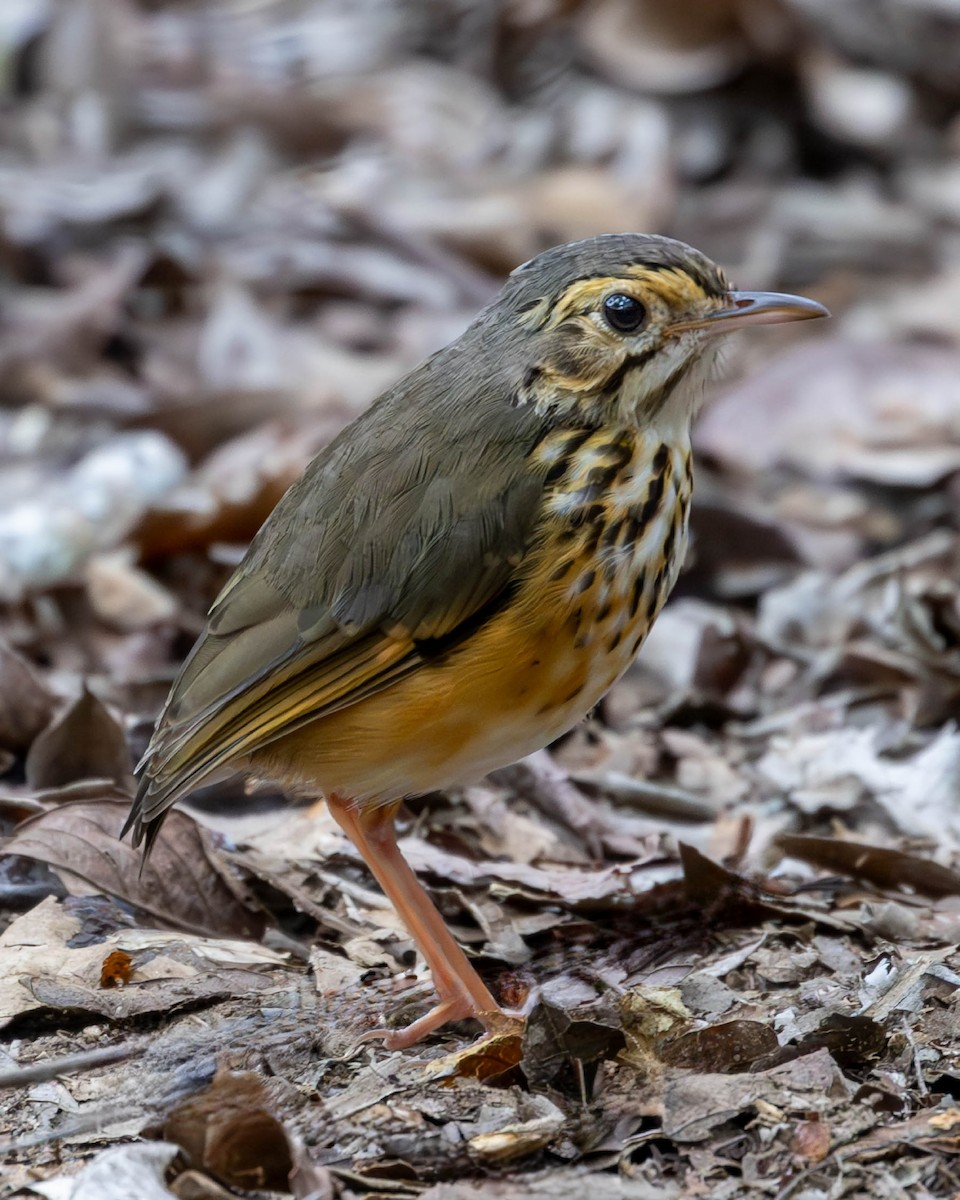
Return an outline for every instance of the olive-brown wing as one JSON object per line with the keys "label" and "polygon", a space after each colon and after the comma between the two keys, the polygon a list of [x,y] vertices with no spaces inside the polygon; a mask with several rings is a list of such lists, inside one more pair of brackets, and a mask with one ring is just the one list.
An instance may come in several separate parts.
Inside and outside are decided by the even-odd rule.
{"label": "olive-brown wing", "polygon": [[320,455],[279,504],[209,613],[207,627],[182,668],[140,768],[140,785],[129,822],[137,842],[174,801],[221,767],[308,722],[364,699],[417,669],[436,647],[451,648],[504,602],[535,537],[543,481],[530,470],[529,453],[543,432],[533,415],[511,410],[492,438],[476,410],[439,440],[376,438],[368,455],[358,452],[355,438],[343,436]]}

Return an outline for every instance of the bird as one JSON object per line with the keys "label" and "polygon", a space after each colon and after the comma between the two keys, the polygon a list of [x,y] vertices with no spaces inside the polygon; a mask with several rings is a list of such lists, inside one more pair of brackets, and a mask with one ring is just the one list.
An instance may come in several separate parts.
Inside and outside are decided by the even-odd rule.
{"label": "bird", "polygon": [[462,335],[395,383],[321,451],[276,505],[210,609],[203,631],[178,673],[138,769],[138,788],[124,830],[148,854],[170,805],[224,769],[241,770],[323,799],[402,919],[430,969],[438,1000],[428,1012],[402,1028],[370,1031],[392,1049],[406,1049],[451,1021],[474,1018],[489,1032],[503,1027],[504,1011],[448,929],[398,847],[395,820],[404,799],[471,781],[546,746],[574,727],[630,666],[674,584],[684,559],[692,487],[691,430],[723,336],[744,326],[829,316],[822,304],[797,295],[735,290],[710,258],[682,242],[650,233],[608,234],[555,247],[520,265]]}

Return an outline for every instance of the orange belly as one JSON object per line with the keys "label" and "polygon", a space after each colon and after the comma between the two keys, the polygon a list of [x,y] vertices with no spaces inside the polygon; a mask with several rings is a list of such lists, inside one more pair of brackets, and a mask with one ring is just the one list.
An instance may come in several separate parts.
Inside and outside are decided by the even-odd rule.
{"label": "orange belly", "polygon": [[[361,804],[385,804],[403,797],[470,781],[533,752],[567,731],[592,708],[631,663],[672,586],[684,554],[690,482],[688,448],[664,448],[660,499],[637,530],[630,519],[636,504],[649,493],[654,452],[638,444],[635,463],[628,463],[617,485],[608,488],[596,524],[579,518],[568,494],[558,493],[545,542],[509,604],[453,649],[421,666],[381,691],[282,736],[249,757],[249,768],[292,786],[351,798]],[[581,473],[587,477],[594,461],[587,455]]]}
{"label": "orange belly", "polygon": [[651,574],[647,587],[634,589],[632,577],[611,595],[610,583],[596,582],[590,590],[576,591],[577,567],[558,581],[532,577],[511,606],[471,636],[466,643],[373,696],[310,723],[258,751],[250,760],[251,769],[288,784],[351,797],[361,803],[384,804],[399,798],[474,780],[547,744],[575,725],[629,666],[668,589]]}

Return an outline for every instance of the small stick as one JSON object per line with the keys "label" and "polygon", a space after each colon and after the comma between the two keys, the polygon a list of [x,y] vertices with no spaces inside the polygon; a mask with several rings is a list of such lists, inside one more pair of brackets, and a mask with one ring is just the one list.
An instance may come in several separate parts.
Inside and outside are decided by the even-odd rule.
{"label": "small stick", "polygon": [[42,1061],[0,1072],[0,1088],[15,1088],[49,1080],[61,1076],[75,1074],[132,1058],[142,1053],[146,1043],[138,1042],[107,1047]]}

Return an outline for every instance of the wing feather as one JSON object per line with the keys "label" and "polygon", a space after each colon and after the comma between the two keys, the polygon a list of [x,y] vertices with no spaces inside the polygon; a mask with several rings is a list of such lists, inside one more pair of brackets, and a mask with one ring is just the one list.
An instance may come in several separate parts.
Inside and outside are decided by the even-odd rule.
{"label": "wing feather", "polygon": [[535,538],[542,482],[529,468],[528,455],[546,430],[545,419],[529,409],[511,407],[491,379],[446,419],[428,419],[425,410],[453,403],[431,389],[443,378],[431,360],[390,392],[322,452],[280,502],[208,614],[207,626],[178,675],[140,768],[140,786],[127,826],[150,843],[168,806],[221,767],[307,723],[370,696],[420,667],[424,645],[450,647],[503,598]]}

